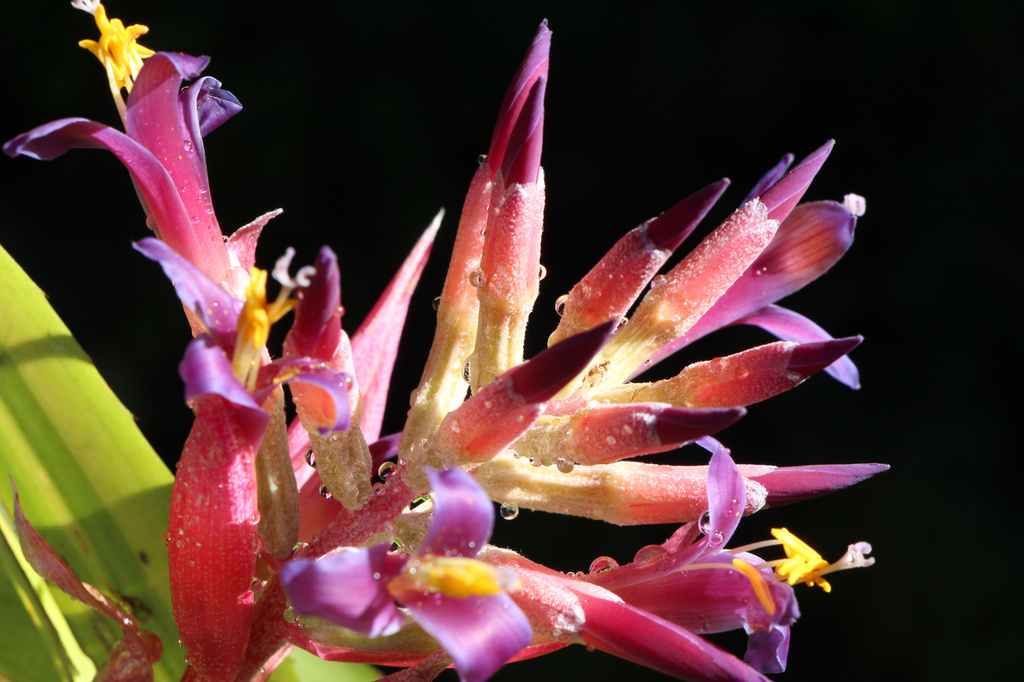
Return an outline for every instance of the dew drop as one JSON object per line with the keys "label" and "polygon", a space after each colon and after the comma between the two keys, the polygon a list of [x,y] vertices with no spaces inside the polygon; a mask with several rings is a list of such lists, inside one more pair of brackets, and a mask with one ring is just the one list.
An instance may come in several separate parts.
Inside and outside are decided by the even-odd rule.
{"label": "dew drop", "polygon": [[500,508],[500,514],[503,519],[510,520],[515,518],[518,516],[519,510],[518,505],[514,503],[503,503]]}
{"label": "dew drop", "polygon": [[263,588],[265,584],[260,578],[254,577],[251,582],[249,587],[249,591],[254,594],[259,593]]}
{"label": "dew drop", "polygon": [[321,484],[319,491],[320,495],[325,499],[332,499],[333,496],[327,488],[325,484]]}
{"label": "dew drop", "polygon": [[296,612],[292,606],[288,606],[283,613],[283,619],[288,623],[295,623],[297,616]]}
{"label": "dew drop", "polygon": [[744,380],[750,375],[750,371],[746,368],[740,368],[736,374],[736,380]]}
{"label": "dew drop", "polygon": [[698,527],[701,533],[708,535],[711,531],[711,522],[710,511],[705,511],[698,522]]}
{"label": "dew drop", "polygon": [[568,294],[563,294],[556,299],[555,304],[555,310],[558,315],[561,316],[563,315],[565,306],[569,297]]}
{"label": "dew drop", "polygon": [[567,460],[563,458],[558,458],[556,462],[557,469],[561,472],[566,474],[572,472],[574,469],[574,462]]}
{"label": "dew drop", "polygon": [[165,546],[168,546],[170,541],[170,535],[169,531],[164,533],[163,538]]}
{"label": "dew drop", "polygon": [[538,281],[545,279],[547,275],[547,269],[542,263],[539,268],[538,277]]}
{"label": "dew drop", "polygon": [[665,284],[667,280],[664,275],[657,275],[650,281],[650,287],[653,289],[657,288]]}
{"label": "dew drop", "polygon": [[184,644],[181,638],[178,638],[177,641],[177,645],[180,647],[184,647]]}
{"label": "dew drop", "polygon": [[260,522],[261,516],[259,511],[255,511],[250,515],[249,520],[250,524],[256,525]]}
{"label": "dew drop", "polygon": [[606,442],[609,446],[613,446],[616,445],[617,441],[614,436],[609,435],[605,438]]}
{"label": "dew drop", "polygon": [[435,311],[439,310],[439,309],[441,302],[441,296],[438,296],[434,298],[432,302],[432,306]]}
{"label": "dew drop", "polygon": [[638,568],[652,565],[668,556],[668,552],[662,545],[647,545],[638,551],[634,558],[634,562]]}
{"label": "dew drop", "polygon": [[467,357],[467,359],[463,366],[462,371],[462,378],[466,383],[470,383],[471,379],[471,370],[470,361]]}
{"label": "dew drop", "polygon": [[198,224],[199,220],[199,216],[197,215],[192,215],[191,218],[191,222],[194,224]]}
{"label": "dew drop", "polygon": [[317,466],[315,456],[315,454],[312,448],[308,448],[305,454],[305,460],[308,466],[316,470]]}
{"label": "dew drop", "polygon": [[758,277],[763,275],[767,273],[768,269],[765,265],[753,271],[753,275],[754,277]]}
{"label": "dew drop", "polygon": [[478,165],[482,166],[486,163],[487,155],[483,154],[482,154],[478,156],[477,161]]}
{"label": "dew drop", "polygon": [[293,555],[294,554],[304,549],[309,546],[309,543],[300,541],[293,546],[291,551]]}
{"label": "dew drop", "polygon": [[384,494],[385,490],[385,483],[377,482],[372,485],[372,491],[374,495],[379,496]]}
{"label": "dew drop", "polygon": [[183,140],[183,146],[186,152],[192,152],[194,147],[193,148],[193,143],[189,140]]}
{"label": "dew drop", "polygon": [[590,566],[589,572],[593,574],[619,566],[618,562],[613,558],[606,556],[602,556],[593,560]]}
{"label": "dew drop", "polygon": [[396,467],[396,463],[389,461],[384,461],[378,469],[378,475],[381,480],[386,482],[389,477],[393,474]]}
{"label": "dew drop", "polygon": [[479,268],[472,271],[469,276],[469,281],[472,286],[476,288],[480,288],[485,284],[486,280],[484,271]]}

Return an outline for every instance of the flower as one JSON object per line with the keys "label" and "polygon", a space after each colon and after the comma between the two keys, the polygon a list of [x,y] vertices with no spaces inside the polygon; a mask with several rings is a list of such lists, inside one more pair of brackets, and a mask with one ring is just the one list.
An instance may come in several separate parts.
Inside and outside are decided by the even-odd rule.
{"label": "flower", "polygon": [[299,614],[316,616],[371,637],[395,634],[405,618],[396,606],[397,601],[449,652],[463,681],[484,680],[531,641],[530,623],[506,593],[516,585],[515,573],[473,559],[490,538],[494,519],[493,505],[469,474],[457,468],[441,471],[427,470],[435,503],[430,528],[418,550],[411,555],[388,554],[388,542],[367,548],[342,550],[317,561],[298,558],[283,565],[279,573],[290,600]]}
{"label": "flower", "polygon": [[[281,292],[267,297],[268,272],[254,268],[255,245],[270,213],[224,239],[210,203],[202,137],[241,108],[236,99],[208,76],[179,91],[183,80],[199,77],[208,59],[147,50],[136,43],[146,29],[110,19],[96,0],[78,0],[94,16],[102,38],[85,44],[105,67],[127,132],[83,119],[62,119],[25,133],[4,145],[5,152],[49,160],[76,146],[109,148],[129,168],[158,239],[141,239],[135,248],[163,267],[184,306],[194,334],[179,368],[195,418],[175,475],[167,534],[171,602],[189,667],[184,676],[204,680],[250,679],[273,668],[294,645],[328,658],[414,667],[409,675],[430,678],[452,659],[464,680],[484,680],[506,662],[579,642],[687,679],[757,679],[786,665],[791,625],[799,614],[792,587],[798,581],[829,588],[823,576],[837,568],[870,564],[863,542],[832,566],[783,528],[767,543],[727,549],[741,516],[848,486],[887,468],[876,464],[778,468],[735,464],[724,446],[709,438],[745,415],[747,406],[789,390],[822,369],[855,388],[858,372],[846,355],[862,341],[859,335],[836,339],[812,322],[775,304],[828,270],[848,249],[864,201],[799,203],[833,147],[830,141],[789,170],[791,155],[770,170],[726,220],[665,274],[657,274],[725,192],[728,180],[715,181],[625,235],[558,303],[561,319],[545,350],[526,360],[524,336],[544,271],[539,261],[546,187],[541,158],[551,33],[542,22],[502,104],[488,153],[471,181],[438,309],[437,331],[402,432],[380,438],[382,415],[405,312],[441,219],[437,217],[352,339],[342,329],[339,264],[329,247],[292,277],[289,251],[272,270]],[[628,566],[599,560],[589,575],[568,576],[487,544],[493,525],[493,502],[621,524],[682,523],[667,543],[643,547]],[[781,340],[696,364],[663,381],[634,381],[639,374],[698,338],[730,324],[758,324]],[[696,442],[713,451],[708,467],[687,467],[626,460]],[[746,664],[700,635],[742,627],[750,634]],[[270,326],[295,312],[281,357],[273,360],[266,347]],[[764,560],[753,552],[780,543],[787,559]],[[287,423],[282,385],[288,383],[297,418]],[[417,501],[432,493],[435,513],[428,519]]]}

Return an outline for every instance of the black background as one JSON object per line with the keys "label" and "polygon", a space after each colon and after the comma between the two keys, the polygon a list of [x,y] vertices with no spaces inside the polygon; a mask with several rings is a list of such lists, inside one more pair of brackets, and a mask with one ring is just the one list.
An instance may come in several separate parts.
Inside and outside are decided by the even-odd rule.
{"label": "black background", "polygon": [[[221,226],[228,232],[270,209],[286,209],[264,232],[257,258],[267,267],[289,244],[308,262],[324,242],[341,258],[347,330],[354,331],[422,229],[442,205],[449,213],[415,299],[395,375],[385,432],[399,429],[433,334],[431,299],[439,293],[458,213],[478,155],[485,152],[502,96],[539,22],[546,17],[554,33],[546,111],[544,163],[548,197],[543,263],[548,267],[528,340],[528,356],[541,348],[556,320],[553,305],[622,233],[718,177],[729,176],[734,185],[703,229],[708,230],[737,204],[754,181],[787,150],[802,156],[832,137],[838,144],[806,199],[838,199],[852,191],[868,198],[853,248],[830,274],[784,302],[839,336],[862,333],[867,341],[851,355],[862,371],[863,389],[855,393],[824,376],[759,406],[721,436],[739,462],[783,464],[888,461],[893,471],[828,498],[758,514],[742,524],[736,542],[760,540],[771,526],[787,525],[832,560],[857,539],[874,543],[877,566],[835,576],[832,595],[804,587],[786,679],[992,679],[1015,668],[1021,603],[1015,427],[1019,381],[1019,209],[1020,110],[1010,100],[1021,88],[1021,8],[1014,2],[895,1],[665,2],[376,3],[373,7],[340,3],[147,2],[111,0],[110,15],[151,26],[147,47],[213,56],[209,71],[242,100],[246,110],[206,140],[212,189]],[[173,462],[191,423],[175,369],[189,336],[173,294],[158,268],[129,248],[147,232],[128,177],[111,154],[77,150],[54,162],[0,159],[0,241],[36,280],[162,455]],[[90,18],[55,0],[5,8],[1,137],[5,139],[56,117],[79,116],[117,123],[101,69],[75,42],[96,34]],[[599,554],[627,562],[642,545],[663,540],[672,528],[625,529],[524,511],[513,521],[499,521],[494,540],[562,571],[584,571]],[[633,665],[578,647],[504,669],[497,678],[661,679]],[[696,344],[681,361],[705,359],[769,340],[759,331],[728,330]],[[705,453],[689,447],[671,457],[674,462],[704,463]],[[743,636],[720,640],[741,654]]]}

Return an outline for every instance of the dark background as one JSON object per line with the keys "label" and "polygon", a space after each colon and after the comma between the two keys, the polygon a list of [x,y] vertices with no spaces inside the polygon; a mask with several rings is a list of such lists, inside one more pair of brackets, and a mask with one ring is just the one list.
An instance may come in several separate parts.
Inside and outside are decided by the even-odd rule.
{"label": "dark background", "polygon": [[[621,234],[707,183],[727,175],[734,185],[703,228],[712,229],[783,152],[805,155],[832,137],[838,145],[806,199],[838,199],[852,191],[868,198],[852,251],[826,277],[784,302],[839,336],[862,333],[867,341],[853,353],[864,387],[856,393],[823,376],[760,406],[721,436],[739,462],[789,464],[885,461],[892,471],[830,498],[757,514],[742,525],[736,542],[760,540],[771,526],[787,525],[832,560],[853,540],[872,541],[878,565],[835,576],[832,595],[799,588],[803,618],[794,628],[788,680],[885,678],[915,680],[992,679],[1017,668],[1021,600],[1014,443],[1020,326],[1018,232],[1020,109],[1010,99],[1023,85],[1019,3],[893,0],[742,2],[524,2],[512,4],[391,2],[355,7],[342,3],[266,4],[110,0],[110,15],[151,26],[146,46],[214,56],[209,70],[242,100],[246,110],[206,141],[212,188],[221,224],[227,233],[273,207],[286,209],[267,229],[257,256],[265,267],[290,244],[309,262],[322,242],[334,247],[342,264],[346,328],[352,332],[439,207],[449,213],[414,302],[394,379],[387,431],[399,429],[433,334],[431,300],[440,290],[459,210],[478,155],[485,152],[504,91],[541,18],[555,31],[547,96],[544,161],[548,198],[543,262],[547,268],[527,353],[539,351],[556,320],[553,305]],[[189,336],[178,306],[159,269],[129,248],[147,232],[130,181],[112,154],[77,150],[52,163],[0,159],[0,241],[34,277],[162,455],[173,462],[191,423],[175,368]],[[5,10],[1,139],[52,119],[75,115],[117,123],[100,66],[75,43],[95,34],[90,18],[55,0],[35,0]],[[584,571],[599,554],[627,562],[642,545],[663,540],[672,528],[625,529],[524,511],[513,522],[500,521],[494,540],[562,571]],[[499,673],[499,678],[661,679],[630,664],[576,647]],[[690,348],[683,361],[705,359],[769,340],[759,331],[727,330]],[[704,463],[707,455],[688,447],[672,461]],[[743,636],[723,638],[722,644],[742,654]]]}

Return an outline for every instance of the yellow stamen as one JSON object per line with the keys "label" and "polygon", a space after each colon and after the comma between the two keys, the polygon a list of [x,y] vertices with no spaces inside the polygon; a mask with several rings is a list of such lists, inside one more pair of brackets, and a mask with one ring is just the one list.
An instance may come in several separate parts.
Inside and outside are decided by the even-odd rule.
{"label": "yellow stamen", "polygon": [[467,598],[473,596],[490,596],[515,588],[518,584],[513,575],[511,580],[506,572],[478,560],[461,557],[442,557],[428,555],[410,563],[406,570],[388,585],[393,592],[411,591],[437,593],[458,598]]}
{"label": "yellow stamen", "polygon": [[291,310],[298,302],[294,299],[289,298],[292,288],[283,287],[276,300],[268,305],[266,295],[267,271],[256,268],[250,268],[250,282],[246,290],[246,299],[237,324],[237,335],[232,363],[232,368],[235,375],[250,391],[254,389],[258,372],[262,359],[262,351],[268,339],[271,326]]}
{"label": "yellow stamen", "polygon": [[733,560],[733,565],[748,578],[754,590],[766,613],[770,616],[774,615],[776,608],[774,601],[771,596],[766,576],[747,561],[738,558]]}
{"label": "yellow stamen", "polygon": [[771,534],[783,544],[787,559],[775,567],[776,572],[779,576],[787,579],[788,584],[792,585],[801,580],[808,585],[818,585],[827,592],[832,591],[829,583],[819,576],[819,571],[830,565],[813,549],[786,529],[771,529]]}
{"label": "yellow stamen", "polygon": [[148,32],[148,27],[141,25],[133,25],[126,27],[118,18],[108,19],[104,5],[96,0],[77,0],[71,5],[93,15],[100,32],[99,40],[81,40],[79,45],[93,53],[104,67],[107,73],[110,86],[120,113],[124,116],[124,102],[119,91],[123,88],[130,93],[132,85],[140,70],[144,59],[154,54],[155,52],[137,43],[137,38]]}

